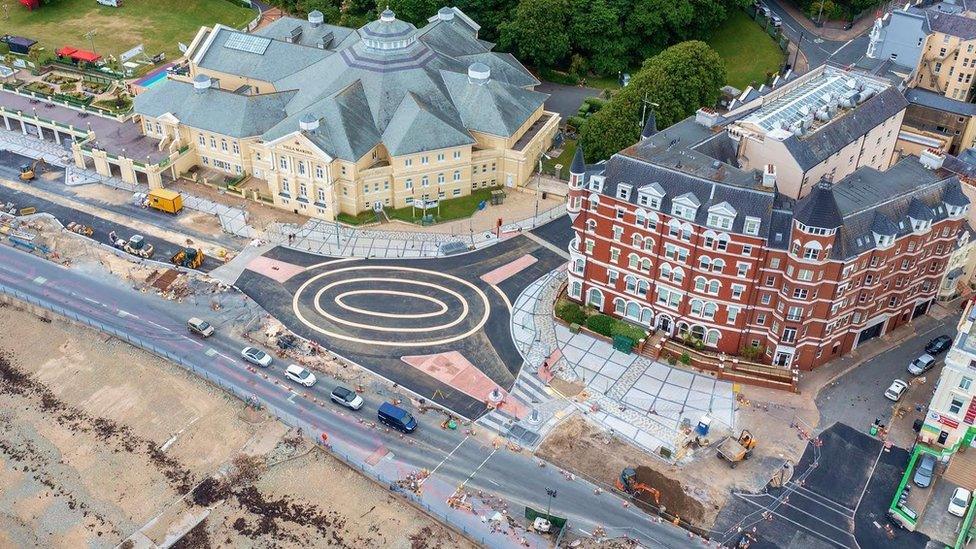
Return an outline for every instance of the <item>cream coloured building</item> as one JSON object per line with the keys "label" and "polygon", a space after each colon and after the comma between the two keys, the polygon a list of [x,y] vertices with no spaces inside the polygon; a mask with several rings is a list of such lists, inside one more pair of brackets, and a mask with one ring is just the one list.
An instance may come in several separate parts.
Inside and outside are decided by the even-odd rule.
{"label": "cream coloured building", "polygon": [[558,115],[544,110],[546,95],[532,90],[539,82],[511,55],[491,52],[492,45],[477,38],[478,26],[456,8],[443,8],[420,30],[385,10],[380,19],[355,30],[323,24],[321,13],[312,12],[307,20],[283,18],[250,35],[220,25],[201,29],[187,50],[188,76],[171,76],[135,97],[135,110],[145,134],[161,141],[160,149],[189,150],[166,169],[172,179],[196,165],[259,181],[276,206],[319,218],[332,219],[339,213],[353,214],[378,207],[401,208],[421,200],[449,199],[469,194],[473,189],[501,186],[516,188],[525,184],[558,128]]}

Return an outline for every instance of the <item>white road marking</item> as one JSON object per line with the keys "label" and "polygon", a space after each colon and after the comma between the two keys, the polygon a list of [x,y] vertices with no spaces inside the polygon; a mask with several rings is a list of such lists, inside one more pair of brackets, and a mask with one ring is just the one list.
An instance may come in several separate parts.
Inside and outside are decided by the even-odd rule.
{"label": "white road marking", "polygon": [[[103,305],[102,303],[89,297],[85,296],[84,295],[83,299],[88,302],[99,305]],[[74,292],[71,293],[74,294]]]}
{"label": "white road marking", "polygon": [[467,435],[462,441],[449,452],[433,470],[432,469],[427,478],[429,478],[453,455],[468,439],[471,435]]}
{"label": "white road marking", "polygon": [[33,282],[39,285],[43,285],[47,280],[44,276],[38,276],[31,280],[33,281]]}
{"label": "white road marking", "polygon": [[829,55],[833,56],[840,52],[840,51],[853,42],[853,38],[849,40],[839,47],[831,54]]}
{"label": "white road marking", "polygon": [[294,399],[298,396],[298,394],[293,392],[289,398],[287,400],[288,402],[293,403],[294,403]]}
{"label": "white road marking", "polygon": [[496,285],[490,284],[491,287],[499,294],[506,306],[510,314],[512,313],[513,307],[509,299],[505,293]]}
{"label": "white road marking", "polygon": [[197,342],[194,338],[187,336],[183,336],[183,340],[184,339],[200,347],[203,347],[204,345],[198,341]]}
{"label": "white road marking", "polygon": [[475,468],[463,483],[459,487],[461,490],[478,472],[498,450],[500,448],[496,447],[484,460],[479,466]]}

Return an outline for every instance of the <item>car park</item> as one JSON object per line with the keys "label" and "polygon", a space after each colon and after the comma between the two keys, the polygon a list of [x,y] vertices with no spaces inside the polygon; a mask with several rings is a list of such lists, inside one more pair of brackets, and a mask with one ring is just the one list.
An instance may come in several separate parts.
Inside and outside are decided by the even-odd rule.
{"label": "car park", "polygon": [[187,320],[187,328],[190,332],[201,336],[205,338],[209,337],[215,333],[214,327],[210,323],[198,318],[194,317]]}
{"label": "car park", "polygon": [[354,391],[338,385],[330,394],[330,399],[338,404],[354,410],[358,410],[363,406],[364,402],[362,398]]}
{"label": "car park", "polygon": [[965,488],[957,487],[951,496],[948,508],[948,512],[953,515],[963,518],[970,503],[971,496],[971,492]]}
{"label": "car park", "polygon": [[273,361],[272,357],[267,353],[260,349],[253,347],[245,347],[241,352],[241,356],[245,361],[263,368],[269,367]]}
{"label": "car park", "polygon": [[312,387],[316,382],[316,376],[306,368],[291,363],[285,370],[285,376],[289,379],[297,383],[306,387]]}
{"label": "car park", "polygon": [[418,423],[414,417],[404,409],[387,402],[385,402],[379,407],[377,416],[380,423],[405,433],[411,433],[416,430]]}
{"label": "car park", "polygon": [[952,344],[953,338],[948,335],[941,335],[928,342],[925,347],[925,352],[930,355],[936,355],[948,351]]}
{"label": "car park", "polygon": [[918,486],[922,488],[927,488],[931,483],[934,473],[936,462],[936,458],[932,454],[924,453],[919,460],[919,462],[913,477],[913,482]]}
{"label": "car park", "polygon": [[913,360],[909,365],[907,369],[909,373],[916,376],[921,375],[935,366],[936,362],[937,362],[934,356],[926,353]]}
{"label": "car park", "polygon": [[895,379],[884,393],[884,396],[890,400],[897,402],[904,394],[907,390],[908,384],[904,381],[900,379]]}

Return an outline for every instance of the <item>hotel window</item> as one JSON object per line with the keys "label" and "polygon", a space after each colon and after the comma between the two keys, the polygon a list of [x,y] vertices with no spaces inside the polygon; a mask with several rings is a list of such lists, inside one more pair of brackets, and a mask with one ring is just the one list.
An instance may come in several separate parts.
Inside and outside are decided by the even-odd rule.
{"label": "hotel window", "polygon": [[303,182],[301,184],[300,182],[299,192],[299,196],[302,197],[307,197],[307,184]]}
{"label": "hotel window", "polygon": [[290,187],[289,182],[287,179],[283,179],[281,189],[283,193],[288,194],[290,193]]}
{"label": "hotel window", "polygon": [[324,179],[324,170],[322,166],[316,164],[315,169],[315,177],[318,179]]}
{"label": "hotel window", "polygon": [[461,158],[461,151],[456,150],[456,151],[453,152],[453,159],[456,160],[460,160]]}
{"label": "hotel window", "polygon": [[221,142],[221,150],[225,152],[228,151],[228,147],[227,142],[225,139],[222,139]]}
{"label": "hotel window", "polygon": [[736,320],[737,316],[739,312],[739,308],[735,307],[727,307],[727,323],[734,324]]}
{"label": "hotel window", "polygon": [[746,217],[743,230],[746,234],[753,235],[758,235],[761,223],[761,220],[756,218]]}
{"label": "hotel window", "polygon": [[429,187],[429,181],[428,176],[424,175],[426,176],[422,176],[421,181],[421,188],[425,188]]}
{"label": "hotel window", "polygon": [[198,141],[201,146],[205,146],[206,144],[206,139],[204,135],[202,134],[201,133],[198,137]]}
{"label": "hotel window", "polygon": [[442,162],[445,160],[445,156],[444,153],[438,153],[437,156],[437,160],[438,162]]}
{"label": "hotel window", "polygon": [[766,315],[765,313],[761,313],[757,315],[756,319],[756,323],[760,325],[765,325],[766,321]]}
{"label": "hotel window", "polygon": [[421,159],[421,163],[422,165],[426,165],[429,163],[429,159],[428,156],[422,156]]}
{"label": "hotel window", "polygon": [[279,159],[279,165],[282,171],[283,170],[287,170],[288,168],[288,162],[287,157],[283,156],[282,155]]}
{"label": "hotel window", "polygon": [[300,160],[297,162],[298,172],[301,176],[306,174],[306,166],[304,161]]}
{"label": "hotel window", "polygon": [[745,291],[745,287],[741,285],[732,285],[732,299],[740,299]]}
{"label": "hotel window", "polygon": [[404,160],[404,166],[407,167],[411,167],[412,165],[412,159],[410,158],[408,158]]}
{"label": "hotel window", "polygon": [[232,150],[235,155],[240,154],[240,150],[239,146],[237,142],[233,142],[232,145]]}
{"label": "hotel window", "polygon": [[452,196],[460,196],[461,193],[461,189],[457,188],[452,191]]}
{"label": "hotel window", "polygon": [[212,149],[216,149],[217,145],[216,146],[216,141],[215,137],[211,136],[210,139],[210,146]]}
{"label": "hotel window", "polygon": [[455,170],[453,173],[453,181],[457,182],[461,180],[461,174],[460,170]]}
{"label": "hotel window", "polygon": [[441,185],[445,183],[445,177],[443,173],[439,173],[437,177],[437,181],[438,185]]}
{"label": "hotel window", "polygon": [[144,123],[144,129],[146,133],[150,133],[153,131],[152,124],[149,120],[145,120]]}
{"label": "hotel window", "polygon": [[414,189],[413,188],[413,182],[411,178],[407,178],[405,181],[405,189],[410,190]]}
{"label": "hotel window", "polygon": [[973,379],[968,377],[962,377],[959,383],[959,388],[963,390],[969,391],[972,386]]}
{"label": "hotel window", "polygon": [[325,190],[321,188],[317,188],[317,201],[320,203],[324,204],[326,200],[326,197]]}
{"label": "hotel window", "polygon": [[155,124],[155,130],[157,134],[162,135],[163,132],[162,131],[161,125],[157,122]]}
{"label": "hotel window", "polygon": [[952,397],[948,410],[952,414],[958,414],[961,410],[963,405],[963,401],[956,397]]}
{"label": "hotel window", "polygon": [[713,214],[709,214],[707,224],[712,227],[727,230],[731,228],[732,224],[732,218],[730,217]]}

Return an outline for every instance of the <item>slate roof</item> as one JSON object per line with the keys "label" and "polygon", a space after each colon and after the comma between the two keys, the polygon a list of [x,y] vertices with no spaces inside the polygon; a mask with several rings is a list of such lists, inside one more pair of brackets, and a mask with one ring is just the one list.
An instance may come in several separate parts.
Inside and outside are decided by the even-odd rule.
{"label": "slate roof", "polygon": [[919,88],[911,88],[904,93],[909,103],[945,112],[967,116],[972,116],[976,115],[976,104],[966,102],[952,99],[938,93],[932,91]]}
{"label": "slate roof", "polygon": [[[279,93],[247,96],[212,88],[199,92],[189,83],[169,79],[165,79],[134,98],[136,112],[152,117],[158,117],[169,112],[184,124],[194,128],[239,138],[257,136],[274,126],[285,114],[285,107],[296,93],[288,91]],[[226,116],[232,112],[240,116]]]}
{"label": "slate roof", "polygon": [[578,145],[575,152],[570,168],[570,173],[580,174],[585,172],[585,163],[584,158],[583,149],[582,145]]}
{"label": "slate roof", "polygon": [[349,28],[326,24],[314,26],[306,20],[290,17],[282,17],[261,28],[254,30],[252,34],[283,41],[294,29],[301,28],[302,32],[296,43],[306,46],[315,47],[322,43],[324,37],[332,37],[327,50],[336,50],[348,45],[350,39],[355,40],[356,30]]}
{"label": "slate roof", "polygon": [[787,148],[803,170],[805,171],[822,162],[841,149],[864,135],[881,123],[907,107],[908,103],[904,96],[896,87],[888,87],[844,115],[828,123],[811,134],[800,136],[792,135],[783,141]]}
{"label": "slate roof", "polygon": [[828,229],[836,229],[844,223],[828,182],[819,182],[807,196],[798,201],[794,216],[797,221],[809,227]]}
{"label": "slate roof", "polygon": [[[271,39],[264,55],[223,47],[227,39],[239,32],[217,25],[211,45],[197,49],[201,67],[273,82],[276,90],[288,90],[288,101],[279,109],[279,101],[257,102],[253,111],[243,110],[250,100],[224,100],[211,106],[211,112],[185,110],[180,119],[192,127],[217,126],[210,118],[221,119],[221,125],[248,125],[240,118],[255,116],[258,120],[250,125],[265,128],[260,138],[269,141],[298,131],[300,118],[306,114],[320,120],[320,127],[308,137],[331,156],[354,161],[382,142],[396,155],[474,143],[471,131],[511,138],[542,106],[548,95],[531,90],[538,82],[512,55],[492,52],[489,45],[478,39],[469,19],[454,8],[455,17],[446,20],[435,17],[420,30],[401,20],[376,20],[357,30],[346,29],[345,38],[327,24],[313,27],[307,21],[284,17],[256,34]],[[333,51],[309,45],[326,32],[335,32],[339,43]],[[136,112],[156,117],[168,110],[149,105],[154,96],[136,102]],[[469,78],[468,68],[477,62],[489,66],[490,78],[486,81]],[[284,41],[291,29],[301,26],[303,34],[295,44]],[[163,103],[176,108],[178,100]],[[176,93],[167,85],[165,95]]]}
{"label": "slate roof", "polygon": [[963,40],[971,40],[976,39],[976,20],[960,14],[944,12],[945,4],[941,4],[925,10],[927,17],[929,26],[932,31],[946,34],[957,37]]}

